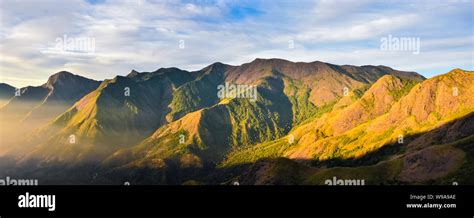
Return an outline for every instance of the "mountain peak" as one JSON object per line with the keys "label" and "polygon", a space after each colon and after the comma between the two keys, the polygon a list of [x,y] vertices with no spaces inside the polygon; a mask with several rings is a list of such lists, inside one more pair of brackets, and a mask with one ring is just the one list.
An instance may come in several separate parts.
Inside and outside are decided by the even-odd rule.
{"label": "mountain peak", "polygon": [[214,66],[218,66],[227,65],[221,62],[214,62],[214,63],[210,65]]}
{"label": "mountain peak", "polygon": [[49,90],[45,100],[72,103],[76,101],[81,97],[87,93],[97,88],[100,83],[99,81],[94,80],[87,78],[65,71],[61,71],[57,73],[50,76],[47,82],[43,85],[41,87]]}
{"label": "mountain peak", "polygon": [[52,87],[59,83],[63,83],[66,81],[71,80],[75,77],[80,77],[80,76],[73,74],[67,71],[61,71],[59,72],[54,74],[49,77],[47,83],[44,85],[47,87]]}
{"label": "mountain peak", "polygon": [[75,75],[70,72],[66,71],[60,71],[50,76],[49,79],[61,78],[62,77],[74,76]]}
{"label": "mountain peak", "polygon": [[161,67],[159,68],[155,71],[153,72],[163,72],[168,71],[172,69],[178,69],[175,67]]}
{"label": "mountain peak", "polygon": [[261,58],[257,58],[250,62],[250,64],[266,64],[277,65],[296,64],[312,65],[317,64],[327,64],[327,63],[320,61],[305,62],[301,61],[296,62],[284,59],[278,58],[267,58],[269,59]]}
{"label": "mountain peak", "polygon": [[129,77],[135,77],[141,73],[137,72],[139,71],[133,70],[126,76]]}
{"label": "mountain peak", "polygon": [[277,64],[282,64],[295,63],[284,59],[276,58],[262,59],[264,58],[257,58],[250,63],[252,63],[256,64],[255,63],[259,64],[260,63]]}
{"label": "mountain peak", "polygon": [[395,76],[389,74],[385,74],[387,75],[384,75],[377,80],[375,84],[374,82],[374,85],[378,83],[384,83],[396,80],[397,80],[399,79]]}
{"label": "mountain peak", "polygon": [[225,64],[221,62],[216,62],[212,64],[207,67],[220,68],[225,68],[232,67],[232,65]]}
{"label": "mountain peak", "polygon": [[218,70],[216,71],[224,71],[228,69],[228,68],[232,66],[230,65],[224,64],[220,62],[216,62],[212,64],[207,66],[200,71],[205,72],[214,71]]}
{"label": "mountain peak", "polygon": [[370,67],[382,69],[387,70],[394,70],[393,68],[383,65],[363,65],[360,67]]}
{"label": "mountain peak", "polygon": [[452,70],[445,75],[460,74],[462,74],[472,72],[474,71],[468,71],[458,68],[456,68]]}
{"label": "mountain peak", "polygon": [[[374,98],[374,96],[378,96],[381,99],[387,99],[387,95],[391,95],[393,92],[397,92],[407,85],[407,84],[410,80],[405,81],[405,82],[401,79],[395,76],[388,74],[381,77],[373,84],[371,86],[364,94],[361,99],[364,99],[368,97],[370,98]],[[391,99],[390,101],[394,101],[398,100],[396,97],[395,99]],[[379,103],[384,101],[381,100],[377,101],[379,102]]]}
{"label": "mountain peak", "polygon": [[458,68],[456,68],[444,74],[438,75],[432,78],[433,79],[432,82],[435,83],[443,81],[446,82],[451,83],[447,81],[453,81],[457,80],[458,82],[463,81],[468,78],[472,78],[474,71],[468,71]]}

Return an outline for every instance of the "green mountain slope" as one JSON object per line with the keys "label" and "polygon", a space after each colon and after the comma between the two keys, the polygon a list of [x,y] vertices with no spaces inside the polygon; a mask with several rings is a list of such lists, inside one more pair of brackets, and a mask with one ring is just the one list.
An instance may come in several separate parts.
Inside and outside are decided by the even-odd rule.
{"label": "green mountain slope", "polygon": [[200,76],[196,79],[185,84],[176,89],[173,94],[173,99],[170,105],[172,110],[168,116],[168,120],[170,121],[178,119],[182,117],[187,113],[211,106],[219,102],[217,94],[217,86],[224,83],[224,72],[231,67],[220,63],[215,63],[203,69],[199,72]]}
{"label": "green mountain slope", "polygon": [[[390,68],[381,66],[364,66],[360,67],[352,66],[340,66],[319,62],[304,63],[302,62],[292,62],[280,59],[257,59],[249,63],[238,66],[231,66],[219,63],[212,64],[200,71],[201,76],[197,79],[180,87],[175,93],[171,107],[172,111],[169,116],[168,120],[175,120],[187,113],[211,106],[217,103],[216,89],[217,85],[227,82],[234,84],[251,84],[265,77],[276,75],[285,79],[287,83],[292,83],[286,85],[286,95],[291,96],[296,94],[293,89],[298,88],[297,98],[292,98],[293,101],[299,99],[301,103],[298,107],[304,106],[304,110],[295,110],[295,115],[301,112],[308,113],[305,117],[314,112],[315,106],[321,107],[334,101],[343,96],[344,89],[353,90],[374,82],[384,75],[392,75],[413,80],[420,81],[425,78],[413,72],[406,72],[394,70]],[[305,120],[302,116],[299,120]]]}
{"label": "green mountain slope", "polygon": [[274,70],[288,77],[299,81],[311,90],[309,98],[310,102],[317,106],[322,106],[335,100],[339,97],[342,97],[344,88],[351,90],[359,88],[365,84],[369,84],[375,82],[378,78],[388,74],[408,79],[420,81],[425,78],[413,72],[404,72],[394,70],[388,67],[380,66],[364,66],[360,67],[352,66],[340,66],[316,61],[308,63],[304,62],[292,62],[280,59],[257,59],[252,62],[230,69],[226,74],[226,81],[238,83],[250,83],[263,77],[271,75]]}
{"label": "green mountain slope", "polygon": [[[400,79],[383,77],[376,83],[356,102],[340,110],[336,109],[320,119],[327,123],[335,122],[343,116],[346,124],[348,117],[355,115],[354,108],[358,108],[369,99],[378,96],[391,96],[390,107],[380,107],[381,113],[373,114],[377,109],[372,108],[356,118],[373,117],[369,119],[362,119],[359,125],[343,132],[323,132],[327,126],[314,126],[315,122],[300,126],[290,133],[296,134],[295,145],[290,145],[287,137],[271,142],[267,142],[250,149],[233,153],[220,165],[225,168],[257,161],[247,157],[256,156],[263,158],[274,158],[285,156],[305,163],[309,160],[315,166],[326,166],[322,168],[312,168],[299,164],[295,172],[304,170],[305,176],[290,175],[298,178],[297,184],[324,184],[325,180],[335,176],[341,179],[350,179],[359,178],[367,180],[367,184],[431,183],[450,184],[454,181],[462,181],[468,184],[474,182],[468,174],[472,171],[472,142],[474,120],[472,115],[474,111],[473,92],[474,73],[457,69],[446,74],[435,77],[415,85],[410,82],[395,89],[388,88],[401,81]],[[283,184],[290,182],[280,177],[291,172],[270,173],[268,177],[256,178],[256,175],[268,175],[259,170],[280,168],[278,160],[266,159],[268,161],[256,162],[249,171],[243,174],[241,179],[251,184],[272,184],[279,180]],[[398,141],[400,135],[404,137],[402,143]],[[382,99],[375,102],[387,104]],[[300,136],[297,132],[304,132]]]}
{"label": "green mountain slope", "polygon": [[[227,99],[211,107],[187,114],[183,117],[160,128],[150,137],[134,147],[115,153],[110,161],[114,163],[114,159],[123,159],[127,157],[126,161],[145,162],[152,162],[156,159],[179,158],[189,154],[193,155],[202,162],[215,162],[220,160],[228,151],[260,142],[274,139],[286,133],[291,126],[292,118],[290,102],[283,93],[283,81],[273,77],[269,77],[260,81],[260,85],[258,89],[259,96],[257,102],[252,102],[248,99]],[[180,142],[180,134],[184,140]]]}
{"label": "green mountain slope", "polygon": [[285,151],[291,147],[300,145],[305,148],[309,145],[319,140],[340,134],[387,112],[396,101],[394,93],[407,92],[417,81],[402,79],[389,75],[385,75],[375,83],[367,90],[355,90],[337,102],[331,111],[321,117],[317,117],[312,121],[296,127],[289,135],[276,141],[264,143],[248,150],[239,151],[229,155],[228,159],[222,164],[225,166],[231,164],[239,164],[252,162],[259,158],[284,156]]}
{"label": "green mountain slope", "polygon": [[[85,96],[72,107],[45,127],[39,130],[30,138],[28,142],[43,141],[34,151],[29,153],[24,159],[37,158],[44,160],[76,161],[98,158],[121,147],[135,143],[143,138],[165,123],[165,115],[169,110],[167,105],[171,100],[171,93],[174,85],[164,74],[157,74],[145,80],[134,78],[118,76],[112,80],[106,80],[94,91]],[[72,136],[74,143],[69,142]],[[44,134],[50,137],[43,138]]]}

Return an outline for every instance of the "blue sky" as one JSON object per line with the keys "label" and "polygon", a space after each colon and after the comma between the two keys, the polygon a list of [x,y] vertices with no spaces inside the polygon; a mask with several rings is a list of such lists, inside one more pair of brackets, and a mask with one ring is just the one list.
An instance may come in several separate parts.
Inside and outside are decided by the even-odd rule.
{"label": "blue sky", "polygon": [[[132,69],[140,71],[153,71],[161,67],[177,67],[188,70],[198,70],[214,62],[221,62],[236,65],[252,61],[256,58],[281,58],[293,61],[322,61],[337,64],[366,65],[384,65],[401,70],[417,71],[427,77],[447,72],[454,68],[473,69],[474,49],[474,0],[389,1],[361,0],[324,0],[318,1],[262,0],[214,0],[159,1],[153,0],[118,1],[98,0],[27,0],[15,1],[1,0],[0,5],[0,68],[1,76],[0,80],[18,87],[43,84],[50,74],[63,70],[100,80],[128,74]],[[415,54],[410,50],[381,50],[381,39],[390,36],[397,38],[414,38],[420,41],[419,54]],[[57,40],[65,36],[74,39],[94,39],[94,50],[85,52],[73,50],[62,52],[57,50]]]}

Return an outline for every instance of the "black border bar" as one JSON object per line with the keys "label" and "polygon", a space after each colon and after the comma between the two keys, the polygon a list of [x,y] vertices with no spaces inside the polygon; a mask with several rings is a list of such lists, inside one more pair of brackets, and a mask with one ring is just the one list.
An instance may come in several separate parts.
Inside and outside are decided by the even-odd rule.
{"label": "black border bar", "polygon": [[[208,217],[245,216],[285,216],[289,217],[306,216],[353,216],[376,217],[390,216],[437,217],[442,216],[457,217],[474,217],[474,186],[134,186],[32,186],[24,187],[6,186],[0,187],[0,217],[25,216],[107,216],[115,217],[124,216],[130,217],[147,216],[185,216],[189,217],[204,216]],[[26,193],[40,195],[55,195],[56,201],[56,209],[53,213],[44,208],[18,208],[18,196]],[[441,209],[427,208],[408,209],[406,204],[415,203],[429,203],[456,204],[456,208],[445,208]],[[455,195],[456,199],[432,200],[423,200],[410,199],[410,195],[451,195]]]}

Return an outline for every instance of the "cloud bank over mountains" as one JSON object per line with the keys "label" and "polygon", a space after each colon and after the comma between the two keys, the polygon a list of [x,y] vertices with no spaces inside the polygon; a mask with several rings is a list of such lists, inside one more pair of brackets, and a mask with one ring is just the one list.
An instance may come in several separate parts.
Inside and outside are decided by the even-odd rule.
{"label": "cloud bank over mountains", "polygon": [[[90,78],[100,80],[126,74],[133,68],[139,71],[152,71],[161,67],[175,66],[186,70],[196,70],[216,61],[232,64],[248,62],[256,58],[282,58],[294,61],[308,61],[319,60],[336,64],[371,65],[383,64],[402,70],[416,71],[428,77],[442,73],[454,68],[473,69],[473,24],[472,1],[419,1],[401,4],[396,1],[354,1],[350,0],[330,1],[236,1],[67,1],[41,0],[32,4],[28,1],[2,1],[0,7],[0,50],[2,54],[0,61],[1,81],[19,87],[30,85],[40,85],[53,71],[68,70]],[[420,39],[420,54],[416,55],[409,51],[385,51],[380,49],[380,39],[389,35],[396,37],[416,37]],[[83,54],[79,52],[49,52],[57,45],[57,39],[65,37],[73,38],[89,38],[94,40],[94,52]]]}

